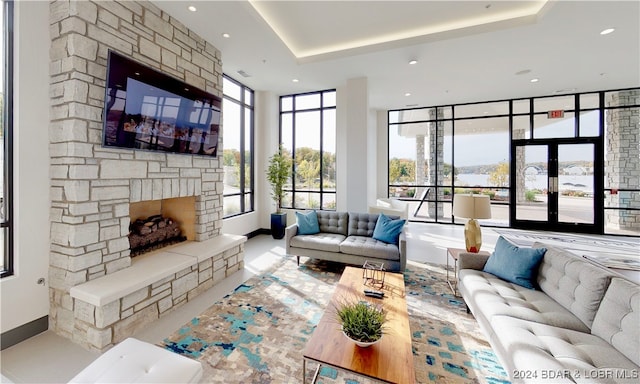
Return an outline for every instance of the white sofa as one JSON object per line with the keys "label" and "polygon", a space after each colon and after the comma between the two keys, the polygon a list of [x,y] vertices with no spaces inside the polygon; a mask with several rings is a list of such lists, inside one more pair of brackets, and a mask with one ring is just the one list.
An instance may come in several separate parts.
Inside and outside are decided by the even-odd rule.
{"label": "white sofa", "polygon": [[203,369],[201,363],[151,344],[132,338],[128,338],[104,353],[74,377],[70,382],[79,384],[96,383],[198,383],[203,375]]}
{"label": "white sofa", "polygon": [[408,220],[408,205],[406,202],[396,199],[392,199],[380,198],[376,200],[376,206],[368,206],[368,213],[372,214],[376,214],[383,213],[386,215],[397,216],[404,220]]}
{"label": "white sofa", "polygon": [[468,307],[485,333],[513,383],[639,383],[640,366],[640,286],[604,267],[557,247],[536,243],[533,247],[547,249],[537,271],[537,290],[529,289],[503,280],[482,270],[489,256],[466,253],[461,254],[458,261],[459,290]]}

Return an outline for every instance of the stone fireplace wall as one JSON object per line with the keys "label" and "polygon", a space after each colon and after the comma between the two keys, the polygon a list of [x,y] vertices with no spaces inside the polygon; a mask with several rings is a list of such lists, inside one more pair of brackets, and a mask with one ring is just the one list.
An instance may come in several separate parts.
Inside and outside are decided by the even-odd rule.
{"label": "stone fireplace wall", "polygon": [[200,156],[176,155],[133,150],[121,150],[102,147],[102,117],[106,77],[107,53],[111,49],[213,94],[222,97],[222,75],[220,51],[151,3],[144,1],[57,1],[50,2],[50,116],[49,135],[50,141],[51,219],[50,274],[50,329],[70,339],[82,328],[81,321],[74,314],[74,301],[69,292],[73,287],[127,268],[131,265],[128,238],[130,202],[189,196],[195,196],[195,241],[204,241],[219,236],[222,223],[222,169],[219,160]]}

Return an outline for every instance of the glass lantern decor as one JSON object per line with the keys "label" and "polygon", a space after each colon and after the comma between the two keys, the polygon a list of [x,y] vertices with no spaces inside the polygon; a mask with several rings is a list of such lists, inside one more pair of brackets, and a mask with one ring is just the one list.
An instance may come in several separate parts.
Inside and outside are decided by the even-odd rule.
{"label": "glass lantern decor", "polygon": [[385,269],[385,264],[382,262],[375,262],[366,260],[363,266],[363,281],[364,285],[374,287],[380,289],[384,287]]}

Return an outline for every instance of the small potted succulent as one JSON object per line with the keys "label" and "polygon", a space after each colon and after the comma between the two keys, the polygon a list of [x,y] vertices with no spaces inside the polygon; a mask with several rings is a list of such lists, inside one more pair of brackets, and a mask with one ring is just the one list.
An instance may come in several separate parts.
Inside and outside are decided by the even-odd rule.
{"label": "small potted succulent", "polygon": [[382,306],[355,299],[341,299],[335,306],[335,312],[338,322],[341,326],[342,331],[345,336],[353,341],[360,347],[367,347],[380,341],[385,331],[385,324],[387,320],[386,313]]}

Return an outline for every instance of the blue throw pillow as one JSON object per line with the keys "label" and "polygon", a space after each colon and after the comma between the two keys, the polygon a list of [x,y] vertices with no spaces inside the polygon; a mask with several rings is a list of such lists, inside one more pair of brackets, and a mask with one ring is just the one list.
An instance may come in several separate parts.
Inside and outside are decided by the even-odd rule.
{"label": "blue throw pillow", "polygon": [[399,236],[401,232],[405,222],[405,220],[401,219],[393,220],[388,217],[382,213],[380,213],[373,233],[373,238],[380,241],[391,244],[398,244],[399,240]]}
{"label": "blue throw pillow", "polygon": [[320,232],[319,224],[316,211],[315,210],[307,212],[295,212],[297,221],[298,229],[297,235],[305,235],[316,234]]}
{"label": "blue throw pillow", "polygon": [[505,280],[522,286],[531,289],[535,289],[534,280],[538,267],[542,260],[547,248],[519,248],[500,236],[496,244],[495,250],[486,263],[483,271],[494,275]]}

